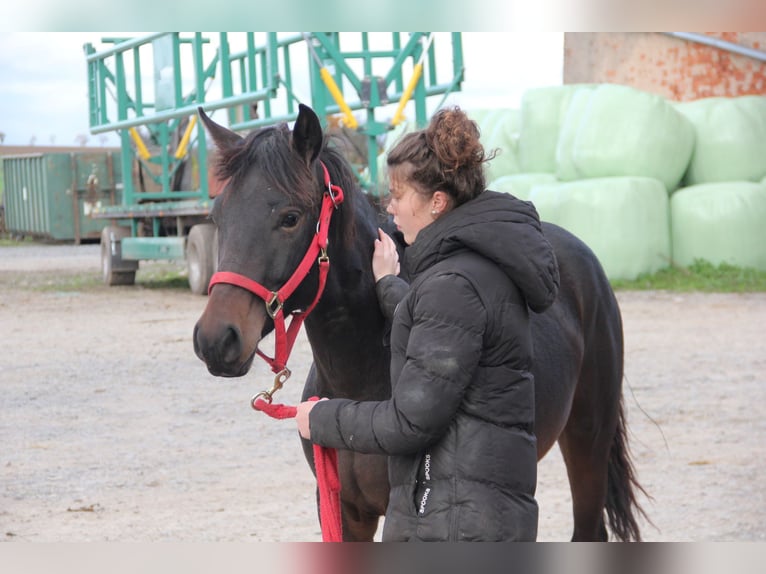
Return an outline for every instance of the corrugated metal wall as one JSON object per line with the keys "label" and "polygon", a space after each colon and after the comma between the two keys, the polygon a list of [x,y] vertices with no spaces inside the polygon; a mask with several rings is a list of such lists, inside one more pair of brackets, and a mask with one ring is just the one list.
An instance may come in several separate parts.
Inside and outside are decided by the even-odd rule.
{"label": "corrugated metal wall", "polygon": [[[718,96],[764,95],[766,91],[766,62],[701,44],[658,33],[565,33],[564,83],[616,83],[655,93],[677,101],[685,101]],[[766,32],[718,32],[705,35],[759,51],[766,52]]]}

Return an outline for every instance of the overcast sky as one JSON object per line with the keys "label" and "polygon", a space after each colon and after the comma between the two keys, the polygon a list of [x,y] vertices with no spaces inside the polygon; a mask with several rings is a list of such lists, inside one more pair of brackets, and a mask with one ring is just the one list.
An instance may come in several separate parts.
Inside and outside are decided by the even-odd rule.
{"label": "overcast sky", "polygon": [[[86,65],[83,45],[88,41],[100,49],[107,48],[100,41],[103,36],[113,35],[130,36],[143,34],[118,33],[42,32],[24,33],[0,32],[0,132],[5,133],[5,145],[77,145],[78,136],[87,135],[89,145],[118,144],[115,133],[99,135],[90,134],[88,124]],[[511,32],[463,32],[463,51],[465,75],[461,93],[454,95],[449,101],[467,109],[482,107],[518,107],[522,93],[528,88],[561,84],[563,67],[563,33],[534,31],[529,33]]]}

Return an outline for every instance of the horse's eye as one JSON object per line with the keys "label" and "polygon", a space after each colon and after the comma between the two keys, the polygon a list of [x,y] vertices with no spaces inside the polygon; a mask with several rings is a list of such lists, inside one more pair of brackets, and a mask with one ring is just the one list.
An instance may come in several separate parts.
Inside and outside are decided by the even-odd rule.
{"label": "horse's eye", "polygon": [[289,213],[284,215],[280,223],[281,227],[286,228],[291,228],[295,227],[298,223],[299,219],[298,215],[294,213]]}

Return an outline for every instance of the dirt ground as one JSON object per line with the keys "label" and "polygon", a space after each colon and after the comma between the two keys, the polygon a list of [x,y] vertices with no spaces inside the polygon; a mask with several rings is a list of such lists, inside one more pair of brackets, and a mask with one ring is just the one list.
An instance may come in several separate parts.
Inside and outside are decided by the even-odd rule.
{"label": "dirt ground", "polygon": [[[183,289],[160,287],[143,279],[161,263],[143,263],[135,286],[106,288],[99,283],[98,245],[0,247],[0,540],[58,542],[117,541],[153,542],[160,541],[320,541],[314,501],[314,481],[302,455],[293,421],[275,421],[249,408],[250,395],[270,386],[270,370],[258,361],[249,376],[235,380],[213,378],[194,354],[190,334],[207,300]],[[655,525],[642,525],[646,541],[765,541],[766,532],[766,294],[677,294],[661,292],[620,292],[618,296],[623,313],[626,342],[626,404],[632,450],[640,481],[654,499],[641,501]],[[540,463],[538,498],[541,507],[539,541],[566,541],[571,535],[571,505],[563,463],[556,449]],[[299,340],[291,358],[292,378],[275,399],[295,404],[312,357],[304,338]]]}

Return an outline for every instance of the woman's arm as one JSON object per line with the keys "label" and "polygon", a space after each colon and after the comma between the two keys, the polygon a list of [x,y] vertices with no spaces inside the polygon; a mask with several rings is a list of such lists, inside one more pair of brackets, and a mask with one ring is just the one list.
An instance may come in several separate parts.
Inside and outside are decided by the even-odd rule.
{"label": "woman's arm", "polygon": [[414,311],[414,323],[410,329],[405,361],[390,400],[377,402],[336,399],[314,403],[312,407],[301,406],[299,410],[312,409],[305,417],[303,436],[320,445],[366,453],[401,454],[416,452],[442,436],[460,405],[466,388],[471,382],[481,357],[483,334],[486,324],[486,312],[473,287],[466,279],[452,275],[446,275],[431,280],[422,286]]}

